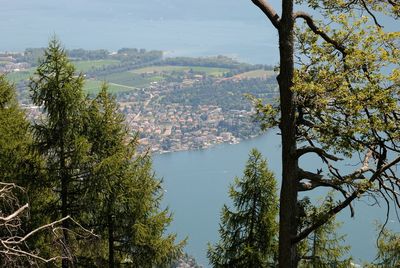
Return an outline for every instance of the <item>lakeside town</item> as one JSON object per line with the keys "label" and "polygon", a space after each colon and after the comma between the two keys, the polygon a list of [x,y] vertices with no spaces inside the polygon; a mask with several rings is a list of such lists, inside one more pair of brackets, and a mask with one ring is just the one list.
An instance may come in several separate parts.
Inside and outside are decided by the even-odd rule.
{"label": "lakeside town", "polygon": [[[125,116],[127,125],[132,131],[132,135],[138,135],[140,151],[149,150],[153,153],[163,153],[189,150],[204,149],[222,143],[235,143],[258,136],[262,133],[258,123],[254,119],[254,109],[250,101],[244,95],[249,94],[259,97],[274,98],[276,87],[274,80],[267,72],[246,66],[245,70],[232,72],[232,68],[227,68],[226,63],[223,68],[191,66],[196,64],[196,59],[189,66],[186,62],[173,65],[163,65],[120,72],[121,66],[107,66],[106,75],[103,66],[90,69],[85,71],[86,84],[95,84],[100,88],[99,80],[107,81],[110,92],[114,94],[119,105],[119,109]],[[20,95],[27,95],[26,78],[23,74],[33,74],[32,65],[28,62],[20,62],[28,56],[23,53],[2,53],[0,57],[0,72],[10,74],[16,77],[25,77],[19,81],[15,81]],[[21,106],[27,111],[28,117],[34,120],[41,115],[40,107],[34,106],[24,99]],[[261,95],[257,92],[265,92],[265,85],[268,81],[270,85],[269,96]],[[133,82],[139,79],[147,81],[139,86]],[[112,79],[118,74],[119,80]],[[219,62],[227,59],[220,57]],[[114,52],[109,55],[119,55]],[[93,91],[87,90],[93,96]],[[98,70],[102,70],[101,76]],[[117,68],[119,73],[114,72]]]}

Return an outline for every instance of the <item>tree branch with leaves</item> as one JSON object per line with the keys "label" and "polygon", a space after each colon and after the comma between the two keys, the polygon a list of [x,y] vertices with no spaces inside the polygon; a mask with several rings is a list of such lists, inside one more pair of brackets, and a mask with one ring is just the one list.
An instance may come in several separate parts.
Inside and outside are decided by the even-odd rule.
{"label": "tree branch with leaves", "polygon": [[[400,98],[399,43],[400,33],[387,31],[379,21],[378,13],[390,16],[395,20],[399,18],[399,4],[394,1],[367,1],[363,0],[335,1],[319,0],[295,1],[299,4],[305,4],[323,17],[323,21],[316,20],[308,13],[301,11],[294,11],[294,0],[282,0],[282,15],[278,16],[268,1],[254,0],[253,2],[267,17],[279,33],[280,61],[278,80],[280,92],[280,103],[266,107],[256,103],[257,111],[265,127],[279,127],[282,135],[282,161],[283,165],[280,214],[280,267],[296,267],[298,259],[296,251],[296,244],[303,240],[311,233],[322,226],[343,209],[350,208],[353,217],[354,211],[351,203],[367,195],[376,198],[382,198],[386,204],[392,203],[394,207],[399,208],[400,179],[397,170],[400,160]],[[307,226],[299,227],[298,219],[290,214],[297,214],[298,191],[307,192],[322,187],[329,188],[340,193],[342,197],[337,199],[321,216]],[[299,166],[299,159],[310,154],[316,155],[320,163],[316,171],[304,170]],[[346,163],[354,164],[359,157],[356,169],[350,172],[340,168]],[[300,21],[305,22],[297,26]]]}

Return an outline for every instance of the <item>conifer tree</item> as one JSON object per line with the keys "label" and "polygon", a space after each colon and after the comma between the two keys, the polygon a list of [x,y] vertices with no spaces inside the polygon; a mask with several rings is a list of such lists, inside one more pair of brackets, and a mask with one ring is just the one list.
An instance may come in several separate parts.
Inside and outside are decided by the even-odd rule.
{"label": "conifer tree", "polygon": [[12,182],[25,187],[34,180],[37,170],[35,167],[38,164],[36,156],[31,150],[32,140],[29,130],[29,124],[22,109],[19,106],[15,94],[15,89],[13,85],[9,83],[4,75],[0,74],[0,172],[1,170],[0,179],[4,182]]}
{"label": "conifer tree", "polygon": [[[34,136],[38,149],[45,158],[45,169],[47,173],[47,184],[54,194],[54,199],[49,201],[47,210],[51,215],[52,220],[69,216],[77,218],[81,214],[85,207],[83,195],[89,181],[85,179],[87,172],[89,143],[83,134],[84,125],[83,118],[85,111],[85,99],[83,93],[83,76],[75,74],[75,68],[69,61],[66,54],[59,41],[53,38],[45,52],[44,56],[29,84],[32,94],[33,103],[43,108],[43,118],[34,123]],[[65,244],[70,245],[68,230],[69,226],[67,221],[62,223]],[[62,267],[68,267],[69,260],[71,260],[71,253],[65,251],[61,254],[64,258],[62,262]]]}
{"label": "conifer tree", "polygon": [[[31,215],[28,219],[23,221],[21,228],[27,230],[40,226],[49,222],[49,219],[44,215],[38,215],[38,209],[49,199],[51,199],[51,194],[40,179],[44,175],[41,169],[43,162],[40,156],[33,147],[33,138],[30,129],[30,125],[23,110],[19,106],[16,97],[15,88],[7,79],[5,75],[0,75],[0,182],[11,183],[23,188],[24,190],[15,192],[15,197],[22,203],[29,203]],[[34,248],[43,246],[39,240],[30,240],[35,242],[29,245]]]}
{"label": "conifer tree", "polygon": [[378,240],[377,247],[378,251],[376,257],[373,263],[366,265],[366,267],[371,268],[385,268],[400,267],[400,234],[382,226],[378,226],[380,230]]}
{"label": "conifer tree", "polygon": [[[341,243],[345,242],[345,235],[338,234],[338,229],[341,225],[341,223],[336,221],[334,217],[325,224],[317,229],[305,240],[299,243],[299,268],[328,268],[332,267],[343,268],[351,267],[351,259],[345,255],[349,253],[350,247]],[[332,206],[333,198],[331,193],[324,200],[322,204],[318,207],[314,206],[307,197],[302,199],[300,203],[300,206],[305,213],[300,220],[300,226],[306,225],[318,218],[328,207]]]}
{"label": "conifer tree", "polygon": [[222,210],[221,217],[220,231],[221,240],[214,246],[209,246],[208,253],[208,257],[211,264],[215,267],[269,267],[273,266],[276,259],[277,226],[276,219],[278,211],[278,202],[276,192],[276,183],[273,173],[268,170],[266,161],[258,150],[254,149],[250,152],[249,159],[245,168],[244,175],[241,179],[235,178],[234,185],[230,187],[229,195],[233,202],[234,209],[229,209],[225,204]]}
{"label": "conifer tree", "polygon": [[96,232],[103,237],[102,243],[109,252],[103,252],[103,262],[108,262],[109,267],[118,266],[125,262],[134,267],[151,267],[155,265],[166,265],[180,255],[183,243],[175,244],[175,234],[164,236],[164,231],[172,219],[167,210],[160,211],[159,207],[162,196],[161,182],[155,178],[152,170],[151,159],[148,154],[140,155],[136,152],[137,142],[137,135],[132,136],[124,121],[124,117],[118,110],[118,106],[114,97],[107,93],[107,86],[103,85],[102,89],[96,98],[91,103],[88,115],[89,126],[87,135],[91,144],[91,152],[93,163],[91,190],[89,194],[93,203],[89,206],[92,208],[91,219]]}

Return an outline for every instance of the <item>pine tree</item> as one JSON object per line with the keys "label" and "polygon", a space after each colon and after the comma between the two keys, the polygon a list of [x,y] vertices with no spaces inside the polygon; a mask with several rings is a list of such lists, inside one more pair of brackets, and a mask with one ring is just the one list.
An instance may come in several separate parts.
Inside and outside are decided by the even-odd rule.
{"label": "pine tree", "polygon": [[208,255],[211,264],[215,267],[269,267],[274,265],[276,254],[276,249],[277,227],[276,219],[278,211],[278,202],[276,194],[276,183],[273,173],[268,170],[266,162],[262,157],[261,153],[254,149],[250,152],[249,160],[246,165],[244,175],[241,179],[235,178],[234,185],[230,187],[229,195],[233,201],[234,210],[229,209],[225,204],[222,210],[220,229],[221,240],[214,246],[209,246]]}
{"label": "pine tree", "polygon": [[102,89],[96,98],[91,103],[88,115],[89,126],[87,135],[91,144],[91,153],[93,161],[93,172],[91,176],[91,190],[89,194],[93,203],[89,206],[92,208],[91,219],[96,232],[102,236],[103,248],[108,248],[108,254],[103,252],[103,266],[107,261],[110,268],[126,262],[135,267],[151,267],[155,265],[166,265],[180,255],[183,243],[175,244],[175,234],[164,236],[164,231],[172,219],[167,210],[159,211],[161,196],[161,182],[156,179],[152,171],[150,155],[140,155],[136,153],[137,141],[137,135],[131,136],[127,127],[124,123],[125,117],[119,112],[115,98],[107,93],[107,86],[103,85]]}
{"label": "pine tree", "polygon": [[[65,217],[69,215],[77,218],[85,207],[83,194],[89,181],[85,179],[87,172],[89,143],[83,134],[84,125],[83,116],[86,107],[83,92],[83,75],[76,75],[74,66],[70,63],[64,50],[54,37],[45,52],[44,57],[30,81],[29,85],[32,92],[32,99],[34,104],[40,106],[43,110],[43,118],[34,123],[34,136],[37,147],[46,160],[47,184],[54,193],[54,199],[49,201],[47,210],[51,215],[52,220]],[[62,223],[65,244],[70,245],[68,230],[68,220]],[[62,262],[62,267],[68,267],[69,260],[71,260],[71,253],[65,251],[61,254],[64,258]]]}

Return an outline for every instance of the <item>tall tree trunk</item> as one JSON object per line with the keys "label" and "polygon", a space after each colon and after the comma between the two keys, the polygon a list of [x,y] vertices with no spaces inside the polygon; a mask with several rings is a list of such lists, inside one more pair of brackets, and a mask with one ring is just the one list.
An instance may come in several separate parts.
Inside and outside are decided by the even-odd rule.
{"label": "tall tree trunk", "polygon": [[[60,162],[61,184],[61,210],[62,218],[67,217],[68,215],[68,198],[67,200],[68,194],[68,178],[66,164],[65,162],[64,147],[62,143],[61,148]],[[62,254],[63,259],[62,260],[62,268],[68,268],[69,264],[69,258],[68,260],[69,255],[67,251],[68,249],[69,243],[68,230],[69,226],[68,221],[63,221],[62,224],[64,240],[65,245]]]}
{"label": "tall tree trunk", "polygon": [[108,258],[109,264],[109,268],[114,268],[114,220],[112,212],[112,207],[109,203],[108,213],[107,218],[108,216],[108,244],[109,254]]}
{"label": "tall tree trunk", "polygon": [[294,29],[293,6],[293,0],[282,0],[282,15],[279,30],[280,62],[280,72],[278,79],[280,94],[281,116],[280,128],[282,135],[282,184],[280,196],[280,212],[279,249],[279,268],[289,268],[297,266],[297,257],[296,246],[291,240],[297,235],[297,179],[298,161],[295,154],[296,150],[295,106],[294,95],[292,90],[294,71]]}

